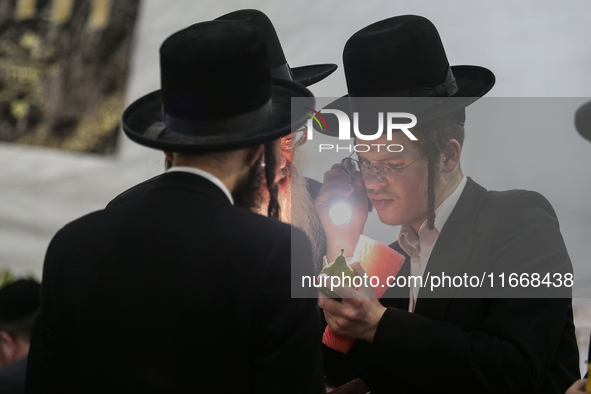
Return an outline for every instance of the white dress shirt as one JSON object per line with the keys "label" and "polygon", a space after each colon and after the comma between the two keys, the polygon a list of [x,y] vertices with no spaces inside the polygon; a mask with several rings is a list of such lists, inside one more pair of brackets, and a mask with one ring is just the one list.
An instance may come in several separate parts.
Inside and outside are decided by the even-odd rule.
{"label": "white dress shirt", "polygon": [[205,178],[213,183],[221,189],[225,193],[232,205],[234,205],[234,201],[230,192],[224,183],[218,178],[212,174],[203,170],[197,168],[184,166],[180,166],[176,167],[172,167],[165,172],[185,172],[192,173]]}
{"label": "white dress shirt", "polygon": [[[431,253],[439,236],[441,230],[457,203],[462,193],[467,182],[465,175],[453,193],[445,199],[435,211],[435,216],[434,227],[432,230],[427,227],[427,220],[424,221],[419,229],[418,234],[407,224],[401,226],[400,234],[398,239],[400,247],[410,256],[410,276],[423,276]],[[414,312],[420,287],[415,286],[410,288],[409,303],[409,312]]]}

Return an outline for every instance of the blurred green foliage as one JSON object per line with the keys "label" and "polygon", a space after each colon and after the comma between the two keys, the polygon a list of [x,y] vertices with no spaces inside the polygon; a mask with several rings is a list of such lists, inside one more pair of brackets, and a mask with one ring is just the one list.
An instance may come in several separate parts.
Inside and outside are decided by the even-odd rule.
{"label": "blurred green foliage", "polygon": [[0,288],[4,287],[4,286],[13,282],[18,279],[24,278],[25,279],[31,279],[39,281],[33,273],[27,273],[24,275],[20,275],[17,277],[11,269],[7,267],[0,267]]}

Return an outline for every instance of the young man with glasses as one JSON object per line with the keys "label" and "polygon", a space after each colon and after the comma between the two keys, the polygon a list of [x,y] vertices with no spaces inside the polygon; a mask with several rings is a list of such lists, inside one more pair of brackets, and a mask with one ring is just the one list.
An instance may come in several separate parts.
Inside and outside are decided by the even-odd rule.
{"label": "young man with glasses", "polygon": [[[494,76],[489,70],[475,66],[449,66],[439,35],[431,22],[419,16],[400,16],[377,22],[355,33],[346,44],[343,57],[349,97],[396,97],[409,106],[427,104],[413,112],[419,120],[412,132],[418,141],[410,141],[403,133],[394,132],[390,141],[385,136],[371,141],[372,146],[368,152],[357,152],[358,159],[348,158],[325,174],[323,186],[315,205],[327,237],[327,259],[332,262],[342,248],[351,256],[366,222],[368,197],[383,223],[402,226],[397,242],[389,245],[407,259],[396,277],[462,276],[476,274],[527,273],[572,275],[572,266],[561,235],[555,213],[547,200],[536,192],[517,190],[500,192],[488,191],[462,173],[460,159],[464,137],[464,108],[486,93],[494,85]],[[332,290],[342,298],[341,302],[324,297],[319,300],[326,322],[335,333],[356,341],[346,354],[324,346],[325,374],[336,386],[357,377],[364,380],[374,393],[563,393],[578,376],[578,355],[569,288],[508,292],[497,287],[483,291],[449,285],[433,289],[422,287],[416,281],[401,287],[392,287],[377,301],[373,287],[337,287]],[[354,215],[349,223],[337,226],[327,217],[331,201],[342,196],[348,197],[353,206]],[[404,148],[399,154],[377,149],[380,144],[401,144]],[[355,273],[363,277],[364,271],[358,263],[352,263]]]}

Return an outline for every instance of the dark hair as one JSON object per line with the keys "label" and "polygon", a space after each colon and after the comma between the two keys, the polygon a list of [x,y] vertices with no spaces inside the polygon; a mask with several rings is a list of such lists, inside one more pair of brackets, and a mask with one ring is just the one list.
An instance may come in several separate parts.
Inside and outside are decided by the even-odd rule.
{"label": "dark hair", "polygon": [[15,320],[7,321],[0,321],[0,331],[4,331],[8,333],[11,337],[18,337],[30,342],[30,339],[33,328],[34,321],[36,316],[37,312],[33,312],[33,313]]}
{"label": "dark hair", "polygon": [[426,154],[428,162],[428,209],[427,224],[429,229],[434,229],[435,211],[435,186],[436,176],[439,171],[439,160],[447,142],[451,139],[456,139],[462,148],[465,134],[464,126],[456,122],[449,118],[441,118],[412,129],[413,134],[417,137],[416,146],[422,154]]}
{"label": "dark hair", "polygon": [[[280,214],[280,205],[278,201],[278,187],[275,181],[276,173],[276,157],[275,146],[278,141],[273,141],[264,144],[264,159],[265,167],[264,174],[267,187],[269,194],[269,204],[267,210],[268,217],[272,217],[278,219]],[[165,157],[164,165],[166,170],[172,167],[172,162]],[[215,157],[217,158],[224,157],[218,153]],[[256,161],[255,166],[260,166],[260,161]]]}
{"label": "dark hair", "polygon": [[278,200],[278,187],[275,181],[276,175],[276,155],[275,146],[277,142],[275,141],[264,144],[265,176],[266,183],[269,194],[269,204],[267,210],[267,216],[279,219],[280,207]]}

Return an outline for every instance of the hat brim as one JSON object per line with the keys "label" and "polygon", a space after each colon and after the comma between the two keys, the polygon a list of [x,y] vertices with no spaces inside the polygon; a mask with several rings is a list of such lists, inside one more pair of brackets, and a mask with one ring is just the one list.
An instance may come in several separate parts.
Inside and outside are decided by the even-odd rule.
{"label": "hat brim", "polygon": [[318,82],[324,79],[334,72],[337,68],[337,64],[317,64],[313,65],[303,66],[291,68],[292,75],[293,81],[297,82],[305,86],[309,86]]}
{"label": "hat brim", "polygon": [[240,149],[258,145],[280,138],[300,128],[307,120],[305,113],[298,117],[292,118],[291,109],[291,97],[298,97],[308,101],[312,108],[315,104],[314,97],[309,90],[295,82],[273,78],[271,98],[272,102],[272,108],[269,114],[253,123],[244,125],[229,132],[225,130],[215,134],[215,121],[208,123],[207,134],[199,134],[199,130],[192,134],[179,133],[167,127],[163,122],[161,95],[160,90],[151,93],[137,100],[127,107],[122,116],[122,126],[125,133],[132,140],[142,145],[156,149],[187,153],[199,153],[216,152]]}
{"label": "hat brim", "polygon": [[[458,92],[452,96],[448,97],[433,97],[427,98],[437,104],[428,109],[418,112],[405,108],[404,112],[410,112],[417,117],[418,124],[435,120],[455,113],[465,108],[476,101],[487,93],[494,86],[495,80],[494,74],[489,70],[483,67],[463,65],[461,66],[450,66],[455,77],[458,88]],[[350,115],[352,111],[349,102],[350,95],[348,94],[323,107],[329,109],[338,109]],[[336,121],[333,117],[326,117],[326,121],[329,126],[325,129],[316,131],[329,136],[337,137],[339,132]],[[401,105],[409,98],[396,97],[392,101],[400,100]],[[386,95],[382,97],[390,97]],[[397,110],[393,107],[393,111]],[[374,97],[381,97],[376,95]]]}
{"label": "hat brim", "polygon": [[575,125],[577,129],[581,136],[590,141],[591,141],[591,101],[582,106],[576,111],[575,118]]}

